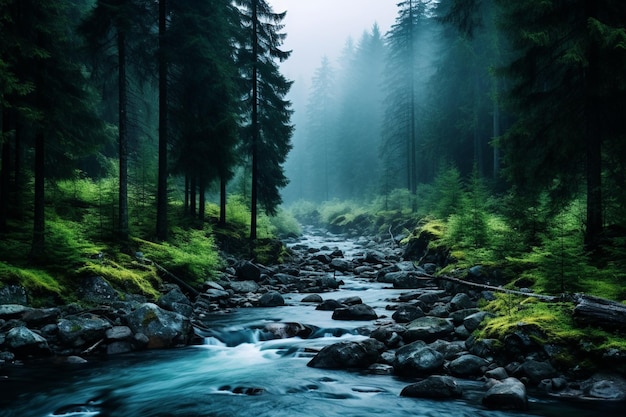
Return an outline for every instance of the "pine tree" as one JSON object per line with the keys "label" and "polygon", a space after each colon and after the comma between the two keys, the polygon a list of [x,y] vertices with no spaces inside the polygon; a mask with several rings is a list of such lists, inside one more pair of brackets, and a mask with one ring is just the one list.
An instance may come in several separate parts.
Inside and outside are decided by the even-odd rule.
{"label": "pine tree", "polygon": [[578,184],[586,184],[587,208],[585,242],[590,248],[596,247],[603,227],[603,200],[602,191],[603,149],[621,140],[625,131],[621,116],[625,101],[626,82],[621,74],[625,64],[623,23],[626,19],[626,4],[620,0],[578,1],[566,2],[529,0],[512,2],[497,0],[502,12],[502,27],[511,42],[517,57],[506,68],[511,87],[508,93],[509,102],[518,118],[513,127],[505,134],[500,143],[505,155],[508,175],[517,186],[525,190],[548,191],[555,203],[564,204],[580,191]]}
{"label": "pine tree", "polygon": [[428,1],[410,0],[398,3],[399,11],[395,22],[387,36],[387,42],[389,53],[386,64],[386,79],[385,88],[387,95],[383,131],[382,157],[385,164],[385,172],[396,172],[397,178],[404,171],[404,185],[414,196],[421,177],[417,154],[419,145],[418,141],[423,138],[418,122],[420,117],[418,102],[422,84],[420,80],[427,79],[431,71],[429,58],[425,53],[429,44],[430,22],[427,11]]}
{"label": "pine tree", "polygon": [[158,169],[157,199],[156,222],[156,235],[158,240],[166,240],[168,235],[168,222],[167,218],[168,198],[168,186],[167,182],[168,174],[168,86],[168,62],[169,54],[167,38],[167,28],[168,6],[167,0],[159,0],[158,10],[159,14],[158,22],[159,34],[158,66],[159,72],[159,126]]}
{"label": "pine tree", "polygon": [[[169,32],[171,44],[177,46],[171,53],[172,124],[175,138],[174,167],[188,179],[186,189],[190,199],[191,214],[195,214],[195,195],[199,192],[200,202],[198,216],[202,219],[204,215],[204,195],[208,187],[219,180],[221,192],[225,193],[225,183],[232,175],[233,167],[237,161],[236,152],[239,116],[238,73],[232,57],[233,41],[238,29],[238,15],[229,1],[212,2],[206,1],[181,0],[171,4],[172,20]],[[224,194],[221,198],[221,221],[225,221]]]}
{"label": "pine tree", "polygon": [[[75,9],[65,2],[41,2],[21,1],[7,3],[2,11],[7,16],[3,33],[16,44],[8,48],[6,44],[1,46],[7,54],[3,58],[5,80],[11,81],[3,92],[3,110],[11,109],[3,112],[3,136],[10,131],[15,140],[14,152],[18,158],[22,139],[33,139],[23,131],[18,120],[30,126],[34,141],[26,144],[32,145],[34,157],[34,169],[33,235],[30,258],[35,263],[42,260],[45,254],[45,235],[46,229],[45,206],[45,181],[66,176],[72,171],[73,162],[96,148],[97,142],[103,140],[103,124],[96,115],[94,95],[87,84],[78,54],[79,44],[77,38],[73,36],[72,17],[82,4],[74,4]],[[3,148],[3,170],[11,152]],[[3,188],[8,187],[6,175],[3,171]],[[17,178],[18,162],[14,168]]]}
{"label": "pine tree", "polygon": [[286,35],[280,32],[283,28],[282,22],[286,13],[274,13],[270,5],[264,0],[238,0],[234,3],[241,8],[243,29],[238,52],[238,64],[241,69],[245,84],[247,115],[243,131],[245,147],[251,163],[251,225],[250,238],[255,241],[257,234],[257,213],[259,204],[270,215],[275,213],[281,201],[279,190],[287,184],[288,180],[284,173],[283,166],[291,146],[290,140],[293,128],[290,123],[291,114],[290,103],[285,98],[292,84],[280,72],[276,60],[283,62],[291,53],[280,49]]}
{"label": "pine tree", "polygon": [[335,73],[328,59],[325,55],[314,73],[307,105],[306,135],[307,141],[305,167],[306,171],[305,178],[316,178],[318,181],[307,181],[307,195],[310,200],[329,200],[330,194],[330,183],[331,169],[330,162],[331,145],[335,135],[334,115],[336,114],[336,101],[335,92],[336,86]]}
{"label": "pine tree", "polygon": [[383,96],[381,79],[384,72],[385,44],[377,24],[369,31],[364,32],[355,49],[342,60],[341,83],[341,94],[338,99],[336,145],[334,152],[336,157],[333,163],[337,168],[335,180],[340,197],[351,199],[363,198],[369,193],[374,192],[379,174],[379,164],[378,151],[380,147],[382,116],[382,100]]}
{"label": "pine tree", "polygon": [[[118,148],[119,170],[118,209],[118,223],[117,232],[120,239],[126,241],[129,235],[128,191],[129,135],[129,124],[128,115],[129,111],[128,84],[128,58],[140,56],[151,51],[145,51],[150,23],[149,14],[151,4],[142,0],[98,0],[92,11],[83,21],[80,28],[89,46],[94,52],[100,62],[105,62],[113,54],[116,59],[118,95]],[[110,39],[113,31],[115,40]]]}

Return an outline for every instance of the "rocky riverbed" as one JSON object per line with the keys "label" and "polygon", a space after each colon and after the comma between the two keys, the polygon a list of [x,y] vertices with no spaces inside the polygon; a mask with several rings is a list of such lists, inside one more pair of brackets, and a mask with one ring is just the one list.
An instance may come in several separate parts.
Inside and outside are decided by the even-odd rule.
{"label": "rocky riverbed", "polygon": [[[359,322],[360,340],[339,341],[307,352],[311,357],[306,366],[318,369],[343,370],[374,375],[393,375],[407,381],[401,396],[442,400],[462,398],[468,381],[481,386],[481,402],[486,408],[528,410],[528,392],[579,400],[616,402],[626,400],[626,381],[622,375],[605,371],[581,376],[575,369],[556,369],[552,360],[554,353],[551,345],[537,343],[521,323],[519,331],[504,340],[478,339],[472,334],[490,314],[478,308],[480,299],[492,299],[493,293],[431,278],[438,267],[436,263],[417,264],[403,259],[404,250],[394,244],[366,238],[351,240],[322,232],[310,231],[307,240],[288,242],[291,253],[290,261],[281,265],[266,266],[227,257],[229,265],[217,281],[207,282],[197,297],[186,294],[174,284],[164,286],[162,296],[153,303],[135,295],[119,293],[100,277],[90,277],[82,282],[82,297],[92,308],[87,309],[72,305],[55,308],[31,308],[23,288],[7,287],[0,290],[0,368],[32,363],[45,358],[73,363],[83,363],[94,357],[112,356],[147,349],[173,348],[201,342],[211,334],[211,321],[219,314],[227,320],[230,312],[252,307],[272,308],[290,303],[287,294],[301,294],[300,303],[314,306],[337,322]],[[364,283],[379,283],[395,290],[382,312],[367,304],[357,295],[344,298],[334,296],[348,278]],[[283,321],[266,323],[260,330],[267,339],[311,338],[317,329],[309,323]],[[478,269],[467,273],[481,274]],[[255,395],[254,390],[243,394]]]}

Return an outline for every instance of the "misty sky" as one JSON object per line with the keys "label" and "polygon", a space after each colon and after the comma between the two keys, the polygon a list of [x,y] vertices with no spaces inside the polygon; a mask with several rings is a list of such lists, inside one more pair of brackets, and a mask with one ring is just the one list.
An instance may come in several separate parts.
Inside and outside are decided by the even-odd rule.
{"label": "misty sky", "polygon": [[[308,84],[314,71],[320,64],[322,56],[326,55],[334,65],[349,36],[357,42],[365,30],[370,30],[374,23],[378,23],[383,34],[389,30],[396,17],[398,0],[267,0],[272,6],[275,12],[287,11],[287,15],[284,21],[285,27],[284,31],[287,35],[285,49],[294,51],[291,56],[281,67],[284,75],[298,84]],[[304,85],[295,86],[300,90]]]}

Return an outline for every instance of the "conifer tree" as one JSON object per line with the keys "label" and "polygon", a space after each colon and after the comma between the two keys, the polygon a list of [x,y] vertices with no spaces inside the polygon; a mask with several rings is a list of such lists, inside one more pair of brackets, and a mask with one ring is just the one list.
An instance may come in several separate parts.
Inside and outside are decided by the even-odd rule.
{"label": "conifer tree", "polygon": [[596,247],[603,227],[603,200],[602,191],[603,149],[621,140],[625,131],[621,116],[625,103],[626,84],[622,75],[626,60],[623,23],[626,19],[626,4],[618,0],[578,1],[567,2],[526,0],[512,2],[496,0],[502,11],[502,26],[513,47],[516,57],[506,69],[511,87],[508,93],[509,101],[518,119],[500,142],[505,154],[508,175],[520,189],[538,192],[547,190],[555,203],[563,204],[579,192],[578,184],[586,184],[586,230],[585,243],[591,248]]}
{"label": "conifer tree", "polygon": [[[145,48],[147,43],[148,29],[152,23],[149,18],[150,4],[143,0],[98,0],[90,14],[83,21],[80,28],[89,46],[97,56],[97,61],[105,63],[112,54],[116,58],[118,97],[118,148],[119,170],[118,209],[118,225],[117,230],[119,238],[123,241],[127,240],[129,235],[128,190],[129,134],[128,108],[129,104],[128,91],[128,57],[141,56],[147,52]],[[111,33],[114,33],[114,39],[111,39]]]}
{"label": "conifer tree", "polygon": [[[188,179],[186,187],[190,199],[191,213],[195,213],[195,197],[198,192],[200,201],[198,215],[201,219],[204,214],[204,193],[212,183],[219,181],[221,190],[224,194],[225,181],[231,177],[234,166],[237,161],[236,150],[238,139],[239,106],[238,73],[233,60],[233,43],[238,29],[239,17],[229,1],[223,0],[218,2],[181,0],[171,4],[172,22],[169,30],[170,42],[177,47],[172,51],[171,86],[172,98],[171,109],[175,143],[173,158],[174,168]],[[225,221],[225,195],[221,199],[221,222]]]}
{"label": "conifer tree", "polygon": [[330,176],[331,168],[330,163],[332,142],[335,137],[335,129],[334,116],[336,112],[336,103],[335,90],[336,86],[334,69],[332,67],[328,58],[324,56],[319,66],[314,73],[307,105],[306,135],[307,139],[306,155],[307,159],[304,163],[306,171],[305,178],[317,178],[319,181],[307,181],[307,194],[311,200],[329,200],[330,192]]}
{"label": "conifer tree", "polygon": [[[73,162],[98,146],[97,142],[103,139],[103,126],[95,111],[95,98],[88,86],[80,63],[78,38],[74,37],[71,16],[77,11],[64,2],[35,2],[22,0],[18,2],[8,2],[2,12],[6,14],[4,35],[16,42],[13,46],[0,45],[7,54],[3,57],[4,79],[10,81],[7,89],[3,88],[2,107],[11,111],[3,112],[3,137],[11,129],[11,134],[15,139],[15,153],[19,154],[17,137],[35,140],[26,144],[32,145],[34,157],[34,169],[33,236],[30,257],[32,262],[39,262],[45,255],[45,233],[46,229],[45,206],[45,181],[65,176],[72,172]],[[17,123],[18,119],[29,125],[32,136],[23,134]],[[4,165],[10,153],[3,149],[3,170],[10,167]],[[4,171],[2,189],[8,186]]]}
{"label": "conifer tree", "polygon": [[237,63],[241,69],[246,93],[245,103],[247,115],[243,135],[246,152],[250,157],[251,169],[251,225],[250,238],[255,241],[257,234],[257,214],[259,205],[270,215],[275,213],[281,201],[280,190],[289,182],[284,173],[283,165],[291,148],[290,140],[293,128],[290,123],[292,111],[289,102],[285,98],[292,84],[281,74],[276,60],[281,62],[287,59],[291,52],[280,50],[286,35],[280,32],[283,28],[282,22],[286,13],[274,13],[270,5],[264,0],[236,0],[236,4],[240,8],[243,26]]}
{"label": "conifer tree", "polygon": [[159,0],[158,9],[159,15],[158,19],[159,37],[158,62],[159,76],[159,125],[158,168],[157,200],[156,221],[156,233],[157,239],[166,240],[168,235],[168,222],[167,218],[168,198],[168,186],[167,182],[168,174],[168,86],[168,58],[167,27],[168,5],[167,0]]}
{"label": "conifer tree", "polygon": [[383,144],[381,155],[386,164],[385,170],[389,172],[395,170],[397,176],[404,171],[404,186],[414,195],[420,178],[417,156],[419,139],[422,134],[418,125],[419,80],[428,75],[428,62],[417,46],[423,46],[430,22],[427,13],[427,1],[419,0],[408,0],[398,4],[399,9],[396,21],[387,35],[388,55],[385,74],[385,88],[387,95],[383,132]]}

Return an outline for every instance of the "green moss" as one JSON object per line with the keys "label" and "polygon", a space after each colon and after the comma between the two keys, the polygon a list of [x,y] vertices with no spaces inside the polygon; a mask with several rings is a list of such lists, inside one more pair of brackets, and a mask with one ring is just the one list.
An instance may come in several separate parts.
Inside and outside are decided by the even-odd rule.
{"label": "green moss", "polygon": [[4,284],[15,284],[23,286],[26,290],[32,293],[52,293],[59,296],[65,294],[65,289],[62,283],[56,278],[46,271],[41,269],[17,267],[0,261],[0,282]]}
{"label": "green moss", "polygon": [[151,322],[157,319],[157,314],[152,310],[148,310],[143,317],[142,323],[143,327],[144,327],[148,326]]}
{"label": "green moss", "polygon": [[158,298],[159,294],[158,289],[162,281],[158,276],[155,268],[131,262],[122,265],[117,263],[112,260],[105,260],[99,263],[89,262],[84,266],[80,268],[76,272],[78,276],[101,276],[115,288],[121,289],[125,292],[142,294],[152,299]]}

